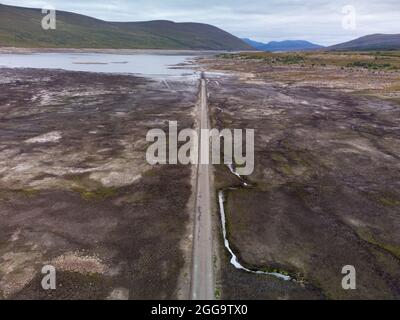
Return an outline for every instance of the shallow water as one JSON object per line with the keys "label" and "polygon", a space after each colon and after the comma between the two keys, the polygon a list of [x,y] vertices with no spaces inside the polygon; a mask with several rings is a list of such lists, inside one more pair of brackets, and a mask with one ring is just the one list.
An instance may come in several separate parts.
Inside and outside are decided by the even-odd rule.
{"label": "shallow water", "polygon": [[122,55],[114,54],[82,53],[34,53],[32,54],[0,54],[0,67],[17,68],[64,69],[62,70],[108,73],[124,73],[155,77],[188,77],[196,75],[195,71],[185,66],[178,66],[176,65],[189,62],[194,58],[193,56],[179,55],[145,54]]}

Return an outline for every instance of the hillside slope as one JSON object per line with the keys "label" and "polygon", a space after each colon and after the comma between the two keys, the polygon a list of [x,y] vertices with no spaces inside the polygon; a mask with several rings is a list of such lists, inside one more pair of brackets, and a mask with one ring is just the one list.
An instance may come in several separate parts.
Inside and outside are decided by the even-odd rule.
{"label": "hillside slope", "polygon": [[40,9],[34,9],[0,5],[0,46],[43,48],[90,48],[165,49],[217,50],[251,50],[251,47],[238,38],[214,26],[196,23],[176,23],[169,21],[132,22],[108,22],[82,15],[57,10],[57,30],[42,30],[41,21],[44,16]]}
{"label": "hillside slope", "polygon": [[326,49],[333,50],[400,50],[400,34],[372,34],[374,35],[369,35],[347,42],[329,47]]}

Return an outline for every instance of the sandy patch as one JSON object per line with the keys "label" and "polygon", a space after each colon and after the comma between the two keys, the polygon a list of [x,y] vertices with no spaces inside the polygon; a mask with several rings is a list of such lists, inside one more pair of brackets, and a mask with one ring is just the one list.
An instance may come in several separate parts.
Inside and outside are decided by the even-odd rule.
{"label": "sandy patch", "polygon": [[101,261],[101,259],[95,256],[84,255],[83,253],[79,252],[71,252],[60,256],[53,260],[51,264],[58,270],[64,271],[77,272],[83,274],[94,274],[92,273],[104,274],[108,271],[108,267]]}
{"label": "sandy patch", "polygon": [[61,141],[62,136],[61,132],[57,131],[53,131],[33,138],[28,139],[24,142],[29,143],[39,143],[58,142],[60,139]]}

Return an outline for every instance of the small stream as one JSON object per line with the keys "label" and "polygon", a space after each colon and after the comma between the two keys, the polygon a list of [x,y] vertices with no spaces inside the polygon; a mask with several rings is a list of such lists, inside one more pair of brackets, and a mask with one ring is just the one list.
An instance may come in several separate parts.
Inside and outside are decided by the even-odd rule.
{"label": "small stream", "polygon": [[[239,261],[237,257],[233,251],[230,245],[227,234],[227,225],[225,209],[225,191],[228,189],[218,190],[218,197],[220,216],[222,227],[223,232],[224,244],[225,248],[227,249],[231,256],[230,263],[237,269],[245,271],[250,273],[267,275],[276,277],[285,281],[295,280],[288,276],[280,273],[251,270],[243,266]],[[236,171],[233,164],[229,164],[228,167],[232,174],[233,174],[239,178],[241,182],[243,188],[251,187]],[[237,188],[227,188],[230,189],[239,189]]]}
{"label": "small stream", "polygon": [[249,185],[248,183],[244,181],[244,180],[236,171],[233,164],[227,164],[227,166],[232,174],[238,177],[242,183],[242,184],[244,187],[248,187]]}

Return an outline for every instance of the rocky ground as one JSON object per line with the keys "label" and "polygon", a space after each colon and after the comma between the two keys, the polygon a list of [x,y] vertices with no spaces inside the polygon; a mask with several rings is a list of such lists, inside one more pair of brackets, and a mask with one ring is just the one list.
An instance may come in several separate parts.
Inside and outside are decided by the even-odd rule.
{"label": "rocky ground", "polygon": [[[400,105],[397,99],[398,94],[399,72],[395,70],[381,71],[347,68],[332,66],[270,65],[258,60],[208,58],[203,60],[204,67],[213,72],[227,72],[225,76],[209,73],[210,106],[214,125],[220,128],[255,128],[255,172],[247,178],[253,187],[228,190],[226,206],[229,239],[243,265],[256,270],[277,270],[291,275],[301,281],[301,285],[285,282],[268,276],[256,275],[236,270],[229,263],[229,256],[221,245],[221,268],[218,276],[219,286],[217,290],[222,298],[279,299],[396,299],[400,298],[400,163]],[[354,265],[357,272],[357,289],[348,291],[342,289],[342,269],[346,265]],[[239,185],[225,167],[216,165],[216,184],[219,189]]]}
{"label": "rocky ground", "polygon": [[[179,165],[150,167],[145,160],[147,130],[155,128],[168,129],[168,121],[178,121],[180,128],[194,127],[193,111],[197,96],[197,81],[159,82],[132,76],[57,71],[0,69],[0,299],[165,299],[188,298],[192,226],[192,189],[193,167]],[[252,186],[245,188],[226,166],[214,166],[216,190],[225,189],[228,238],[241,263],[251,269],[288,274],[297,281],[284,281],[272,276],[253,274],[235,269],[229,262],[230,258],[221,241],[217,244],[215,262],[218,267],[216,297],[227,299],[400,299],[400,134],[399,69],[375,69],[348,67],[330,61],[305,61],[291,56],[287,58],[202,58],[202,68],[208,69],[208,86],[212,126],[220,128],[255,129],[255,172],[245,179]],[[357,290],[345,291],[341,286],[341,268],[346,265],[354,265],[357,272]],[[41,268],[49,263],[57,269],[57,290],[43,291]],[[216,239],[222,239],[219,219],[215,216]],[[375,65],[381,66],[385,57],[371,58]]]}
{"label": "rocky ground", "polygon": [[[190,238],[192,229],[189,206],[192,174],[190,166],[148,166],[145,155],[147,147],[146,136],[148,129],[158,128],[167,129],[169,120],[178,121],[180,128],[193,127],[193,112],[198,87],[195,81],[163,83],[131,76],[59,71],[0,69],[0,299],[104,299],[108,298],[133,299],[166,299],[181,298],[187,295],[190,260]],[[57,269],[57,290],[44,292],[40,284],[42,279],[41,268],[49,263]]]}

